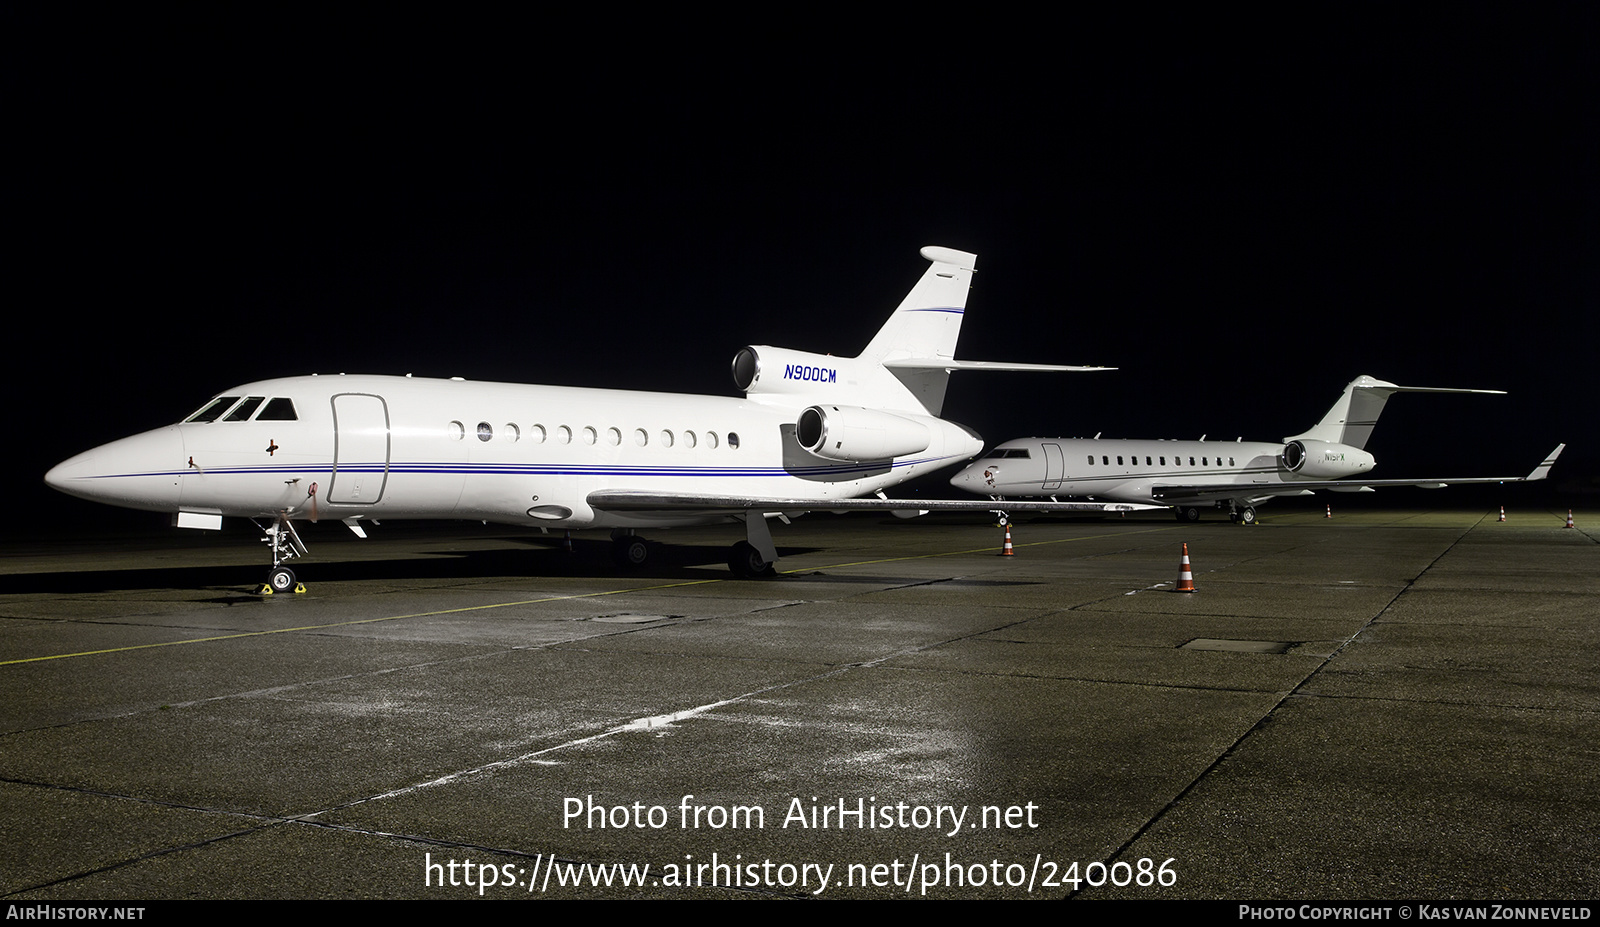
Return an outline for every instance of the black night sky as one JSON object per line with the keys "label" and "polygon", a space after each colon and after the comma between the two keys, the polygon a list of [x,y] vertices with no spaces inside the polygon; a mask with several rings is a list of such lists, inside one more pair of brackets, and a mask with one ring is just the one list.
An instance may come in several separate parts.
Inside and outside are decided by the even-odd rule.
{"label": "black night sky", "polygon": [[264,377],[343,371],[734,394],[728,360],[745,343],[855,355],[925,267],[917,249],[939,243],[980,255],[958,355],[973,359],[1119,366],[1103,374],[956,374],[944,413],[995,442],[1025,435],[1278,439],[1311,426],[1358,373],[1412,385],[1507,389],[1508,397],[1397,396],[1372,440],[1380,477],[1523,474],[1560,440],[1570,445],[1546,490],[1579,507],[1600,490],[1592,361],[1600,333],[1600,108],[1595,15],[1574,6],[1422,4],[1404,10],[1327,4],[1269,20],[1222,8],[1146,7],[1089,21],[911,21],[890,25],[748,26],[735,41],[716,23],[593,23],[537,31],[484,18],[468,23],[275,24],[273,35],[227,23],[45,20],[15,10],[4,13],[8,170],[4,183],[13,422],[5,456],[27,517],[89,523],[106,510],[51,493],[40,478],[52,463],[99,443],[177,420],[227,386]]}

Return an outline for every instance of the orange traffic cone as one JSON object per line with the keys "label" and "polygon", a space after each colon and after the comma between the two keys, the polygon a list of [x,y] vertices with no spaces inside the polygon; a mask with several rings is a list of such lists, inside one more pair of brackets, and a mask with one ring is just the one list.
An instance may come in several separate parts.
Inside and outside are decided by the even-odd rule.
{"label": "orange traffic cone", "polygon": [[1331,511],[1331,504],[1326,505],[1326,511],[1325,518],[1330,519],[1332,518]]}
{"label": "orange traffic cone", "polygon": [[1565,528],[1570,529],[1574,527],[1573,518],[1571,509],[1569,509],[1565,525]]}
{"label": "orange traffic cone", "polygon": [[1015,556],[1012,541],[1011,531],[1009,523],[1005,527],[1005,536],[1003,548],[999,556]]}
{"label": "orange traffic cone", "polygon": [[1180,574],[1174,590],[1176,592],[1192,593],[1196,591],[1192,576],[1190,561],[1186,541],[1183,545],[1183,551],[1180,566]]}
{"label": "orange traffic cone", "polygon": [[1506,520],[1505,515],[1505,510],[1503,504],[1500,508],[1500,511],[1498,521],[1503,522]]}

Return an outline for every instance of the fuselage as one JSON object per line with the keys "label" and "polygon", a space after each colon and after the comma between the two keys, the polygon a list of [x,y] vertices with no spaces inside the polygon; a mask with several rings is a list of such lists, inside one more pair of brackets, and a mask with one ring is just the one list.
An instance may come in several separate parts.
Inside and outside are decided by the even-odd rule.
{"label": "fuselage", "polygon": [[758,399],[363,375],[269,379],[234,387],[183,422],[116,441],[71,458],[46,474],[49,485],[77,496],[134,508],[215,516],[345,519],[476,519],[506,524],[571,528],[691,524],[720,519],[692,512],[598,512],[585,501],[590,492],[605,489],[801,498],[821,501],[865,495],[970,457],[982,448],[979,439],[963,427],[929,416],[920,417],[932,436],[927,449],[911,456],[875,461],[834,461],[806,452],[793,438],[798,407]]}
{"label": "fuselage", "polygon": [[1100,498],[1124,502],[1147,503],[1166,501],[1153,493],[1157,487],[1180,486],[1215,491],[1216,497],[1233,496],[1248,500],[1255,491],[1281,490],[1298,481],[1322,481],[1365,473],[1374,466],[1373,456],[1361,449],[1312,441],[1298,442],[1303,458],[1295,470],[1285,458],[1287,445],[1276,442],[1031,438],[1006,441],[961,470],[950,483],[967,492],[1006,497],[1064,496]]}

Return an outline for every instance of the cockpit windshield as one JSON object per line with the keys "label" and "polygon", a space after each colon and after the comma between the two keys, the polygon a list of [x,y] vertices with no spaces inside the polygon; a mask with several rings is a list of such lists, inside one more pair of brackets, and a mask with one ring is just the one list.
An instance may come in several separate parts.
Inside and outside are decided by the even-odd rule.
{"label": "cockpit windshield", "polygon": [[184,419],[184,423],[200,423],[213,422],[236,403],[240,397],[234,396],[224,396],[213,399],[189,417]]}
{"label": "cockpit windshield", "polygon": [[292,400],[286,397],[269,398],[261,396],[245,397],[242,402],[238,396],[222,396],[213,399],[183,421],[183,423],[239,422],[251,420],[254,415],[256,421],[297,421],[297,414]]}
{"label": "cockpit windshield", "polygon": [[1028,448],[998,448],[985,455],[984,459],[1030,459],[1030,454]]}
{"label": "cockpit windshield", "polygon": [[255,396],[257,397],[248,397],[231,411],[223,420],[230,422],[248,420],[253,412],[265,401],[265,397]]}

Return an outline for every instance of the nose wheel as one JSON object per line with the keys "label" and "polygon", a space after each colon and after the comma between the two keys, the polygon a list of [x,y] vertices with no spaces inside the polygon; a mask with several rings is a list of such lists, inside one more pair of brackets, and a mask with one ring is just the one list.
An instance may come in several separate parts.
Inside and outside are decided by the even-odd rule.
{"label": "nose wheel", "polygon": [[305,589],[304,585],[297,582],[295,575],[292,570],[284,566],[278,566],[269,571],[268,579],[264,587],[271,593],[303,593]]}

